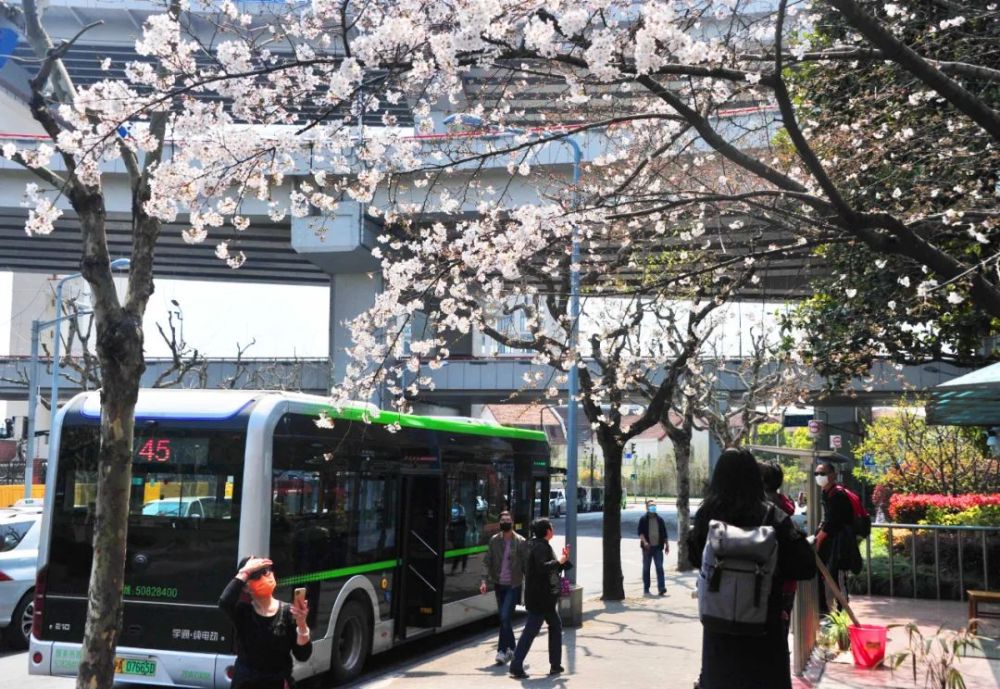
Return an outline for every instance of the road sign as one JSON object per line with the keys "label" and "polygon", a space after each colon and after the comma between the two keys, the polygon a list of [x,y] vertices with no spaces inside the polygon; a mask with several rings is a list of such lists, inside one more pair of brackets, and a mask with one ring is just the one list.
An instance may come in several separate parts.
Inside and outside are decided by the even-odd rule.
{"label": "road sign", "polygon": [[820,434],[822,427],[821,421],[813,419],[808,422],[808,432],[810,436],[816,436]]}
{"label": "road sign", "polygon": [[874,469],[876,466],[874,455],[871,453],[864,453],[862,456],[862,462],[863,466],[867,469]]}
{"label": "road sign", "polygon": [[830,448],[836,450],[842,448],[842,439],[841,435],[829,435],[830,444]]}
{"label": "road sign", "polygon": [[810,412],[806,412],[801,414],[785,413],[782,416],[782,426],[786,428],[805,427],[811,419],[812,413]]}
{"label": "road sign", "polygon": [[626,464],[630,464],[632,461],[633,456],[631,452],[625,452],[623,456],[623,463]]}

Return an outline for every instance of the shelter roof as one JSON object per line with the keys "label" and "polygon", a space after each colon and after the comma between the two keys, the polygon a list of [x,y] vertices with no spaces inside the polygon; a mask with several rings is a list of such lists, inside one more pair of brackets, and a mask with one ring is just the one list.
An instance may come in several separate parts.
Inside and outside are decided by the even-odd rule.
{"label": "shelter roof", "polygon": [[929,392],[930,398],[926,406],[928,423],[936,425],[987,426],[1000,426],[1000,362],[956,378],[932,388]]}

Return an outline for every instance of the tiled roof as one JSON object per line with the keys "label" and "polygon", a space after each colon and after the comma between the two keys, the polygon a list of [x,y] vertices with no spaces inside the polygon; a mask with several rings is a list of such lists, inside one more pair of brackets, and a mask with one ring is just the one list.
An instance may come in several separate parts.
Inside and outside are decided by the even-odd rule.
{"label": "tiled roof", "polygon": [[[663,440],[666,436],[666,428],[660,423],[658,423],[645,430],[633,439],[646,440]],[[623,426],[628,426],[639,420],[640,416],[634,415],[632,416],[627,416],[623,418]],[[681,421],[679,417],[673,420],[678,423]]]}
{"label": "tiled roof", "polygon": [[530,426],[536,428],[543,425],[561,427],[562,423],[550,407],[536,404],[497,404],[485,406],[496,421],[502,425],[511,426]]}

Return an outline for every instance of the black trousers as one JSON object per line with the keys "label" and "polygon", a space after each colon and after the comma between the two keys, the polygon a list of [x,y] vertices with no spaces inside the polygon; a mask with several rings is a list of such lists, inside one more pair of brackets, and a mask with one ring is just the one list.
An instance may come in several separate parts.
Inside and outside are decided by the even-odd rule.
{"label": "black trousers", "polygon": [[548,640],[549,662],[551,667],[561,666],[561,636],[562,628],[556,602],[554,604],[543,613],[528,611],[527,619],[510,665],[510,671],[514,673],[523,671],[523,664],[533,642],[540,630],[543,620],[548,625]]}

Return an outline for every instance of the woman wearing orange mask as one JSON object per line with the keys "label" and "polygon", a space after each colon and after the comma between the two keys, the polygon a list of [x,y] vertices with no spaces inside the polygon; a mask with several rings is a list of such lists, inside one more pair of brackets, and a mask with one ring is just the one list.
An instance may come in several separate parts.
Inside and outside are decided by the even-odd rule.
{"label": "woman wearing orange mask", "polygon": [[[291,604],[281,602],[273,597],[276,582],[271,560],[251,556],[240,561],[238,572],[220,596],[219,605],[233,623],[236,631],[237,653],[232,689],[291,689],[294,685],[291,656],[303,662],[310,657],[312,650],[309,628],[307,624],[308,605],[304,598]],[[240,600],[244,589],[250,594],[250,601]]]}

